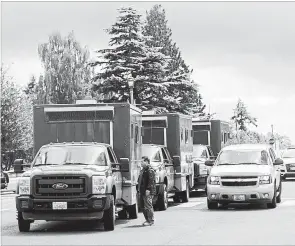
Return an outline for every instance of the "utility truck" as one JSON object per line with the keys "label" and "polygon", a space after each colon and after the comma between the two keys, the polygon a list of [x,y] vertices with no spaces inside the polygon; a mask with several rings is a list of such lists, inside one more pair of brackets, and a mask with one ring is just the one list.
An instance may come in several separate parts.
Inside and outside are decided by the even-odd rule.
{"label": "utility truck", "polygon": [[[29,170],[23,173],[18,182],[16,200],[17,218],[20,231],[29,231],[31,223],[36,220],[57,221],[83,220],[102,221],[106,230],[114,230],[116,215],[123,218],[136,219],[138,215],[137,195],[136,186],[140,170],[141,148],[141,130],[142,122],[140,109],[128,103],[92,104],[84,104],[80,101],[77,105],[40,105],[34,106],[34,159]],[[16,167],[20,167],[24,161],[18,158],[15,162]]]}
{"label": "utility truck", "polygon": [[196,118],[192,118],[193,136],[193,151],[194,173],[194,190],[206,190],[207,178],[210,171],[211,167],[206,167],[205,162],[209,160],[214,160],[220,151],[224,146],[228,140],[230,136],[230,127],[228,122],[217,120],[200,120]]}
{"label": "utility truck", "polygon": [[142,155],[147,155],[151,160],[151,164],[156,172],[156,180],[157,194],[155,197],[154,201],[162,211],[168,207],[168,197],[173,195],[174,202],[188,202],[190,190],[194,186],[192,155],[193,148],[192,135],[192,122],[191,117],[176,113],[158,114],[152,114],[151,113],[142,115],[143,136]]}

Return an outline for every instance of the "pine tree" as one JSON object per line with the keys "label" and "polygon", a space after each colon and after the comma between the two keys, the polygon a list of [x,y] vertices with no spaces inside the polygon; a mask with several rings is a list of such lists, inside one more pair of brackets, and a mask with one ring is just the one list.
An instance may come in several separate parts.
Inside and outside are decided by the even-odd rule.
{"label": "pine tree", "polygon": [[239,99],[235,109],[234,110],[234,116],[230,119],[233,120],[236,126],[236,130],[237,129],[244,131],[247,131],[246,123],[247,124],[253,125],[257,127],[257,119],[252,117],[247,110],[247,109],[244,103],[241,99]]}
{"label": "pine tree", "polygon": [[90,64],[93,66],[99,66],[101,70],[93,79],[95,84],[93,90],[108,96],[103,101],[110,102],[125,102],[129,100],[129,87],[128,82],[132,80],[134,83],[134,98],[143,106],[148,106],[152,105],[156,107],[164,107],[167,101],[173,103],[173,99],[166,97],[168,84],[165,78],[165,69],[167,58],[159,51],[159,47],[149,47],[145,44],[152,41],[150,37],[147,37],[142,34],[142,29],[141,16],[132,8],[120,8],[119,15],[116,23],[112,25],[110,29],[106,30],[111,37],[109,42],[110,48],[97,51],[99,53],[98,60]]}
{"label": "pine tree", "polygon": [[146,13],[146,21],[144,29],[144,35],[151,36],[153,37],[152,41],[147,43],[150,47],[158,46],[162,47],[161,52],[165,55],[171,58],[167,64],[165,77],[170,84],[168,91],[170,97],[174,97],[176,99],[174,104],[167,104],[166,106],[169,111],[176,111],[197,116],[202,115],[206,106],[202,102],[202,98],[194,81],[191,80],[191,76],[192,70],[187,66],[182,57],[180,51],[175,42],[172,41],[172,31],[168,26],[168,22],[166,19],[166,14],[161,5],[155,5],[150,11]]}

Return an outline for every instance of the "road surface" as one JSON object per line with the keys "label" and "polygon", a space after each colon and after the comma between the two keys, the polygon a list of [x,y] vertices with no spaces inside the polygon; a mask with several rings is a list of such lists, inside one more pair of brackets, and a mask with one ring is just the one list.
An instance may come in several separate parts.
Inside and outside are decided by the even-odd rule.
{"label": "road surface", "polygon": [[295,219],[295,180],[291,181],[290,180],[283,183],[282,203],[275,209],[267,209],[263,206],[236,205],[225,209],[221,209],[214,211],[207,210],[206,203],[206,197],[195,196],[191,198],[189,203],[175,204],[171,203],[167,211],[159,212],[155,213],[156,224],[151,227],[142,227],[143,217],[142,213],[139,214],[139,218],[135,220],[117,220],[115,231],[109,232],[104,232],[102,226],[95,227],[89,226],[84,222],[51,222],[39,221],[32,224],[30,233],[19,233],[17,225],[14,198],[14,194],[1,195],[2,208],[1,206],[2,222],[2,245],[295,245],[294,231]]}

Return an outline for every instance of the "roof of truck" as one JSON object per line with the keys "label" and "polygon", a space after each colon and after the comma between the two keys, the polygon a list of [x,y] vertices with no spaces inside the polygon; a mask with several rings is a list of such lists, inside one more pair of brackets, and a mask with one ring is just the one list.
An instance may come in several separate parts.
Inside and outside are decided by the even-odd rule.
{"label": "roof of truck", "polygon": [[272,147],[271,146],[267,144],[235,144],[237,145],[232,145],[224,147],[222,150],[267,150]]}
{"label": "roof of truck", "polygon": [[95,145],[98,146],[96,145],[108,147],[111,145],[105,143],[89,142],[63,142],[61,143],[52,143],[44,145],[43,147],[54,146],[91,146]]}

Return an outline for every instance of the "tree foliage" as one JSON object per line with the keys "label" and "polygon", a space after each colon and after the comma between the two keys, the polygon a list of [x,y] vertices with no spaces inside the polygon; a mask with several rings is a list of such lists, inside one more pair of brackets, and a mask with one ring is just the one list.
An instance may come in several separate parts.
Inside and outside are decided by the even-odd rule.
{"label": "tree foliage", "polygon": [[244,131],[247,131],[247,126],[245,125],[253,125],[257,127],[257,119],[252,117],[248,111],[246,106],[242,100],[240,99],[239,99],[235,109],[234,110],[234,116],[230,119],[233,120],[236,126],[236,130],[237,129]]}
{"label": "tree foliage", "polygon": [[38,83],[36,81],[30,81],[30,88],[35,83],[35,90],[37,94],[37,102],[64,104],[76,102],[74,101],[86,95],[90,89],[91,73],[91,69],[87,66],[89,58],[89,52],[87,48],[82,48],[78,41],[75,39],[73,31],[68,36],[62,37],[59,33],[55,33],[49,36],[49,41],[46,43],[40,44],[38,48],[38,53],[44,68],[44,76],[40,77]]}
{"label": "tree foliage", "polygon": [[197,85],[191,78],[191,73],[194,71],[188,67],[183,59],[180,51],[175,42],[172,41],[172,30],[168,27],[168,23],[165,11],[161,5],[154,5],[151,10],[146,13],[146,20],[144,28],[144,35],[153,37],[147,44],[150,47],[161,47],[160,51],[165,55],[170,58],[165,69],[165,76],[167,81],[171,82],[169,87],[168,92],[171,97],[175,98],[177,103],[173,105],[167,105],[169,111],[175,111],[188,114],[205,116],[204,112],[205,106],[202,101],[202,98]]}
{"label": "tree foliage", "polygon": [[9,74],[9,70],[2,63],[1,70],[1,152],[9,151],[13,151],[18,149],[29,150],[33,145],[33,132],[32,101],[25,94],[20,87],[14,82],[12,77]]}
{"label": "tree foliage", "polygon": [[140,103],[142,107],[151,105],[158,108],[165,108],[167,104],[169,105],[177,103],[168,93],[168,88],[170,84],[165,77],[165,69],[168,58],[159,51],[160,48],[155,46],[150,47],[145,44],[152,41],[152,38],[143,35],[141,17],[134,8],[121,8],[116,22],[106,31],[111,36],[109,44],[110,48],[97,51],[98,55],[98,60],[90,64],[95,67],[97,66],[101,69],[94,78],[95,84],[93,90],[109,96],[103,101],[118,102],[125,102],[129,100],[130,92],[130,88],[128,82],[133,82],[134,86],[134,97],[138,103]]}

